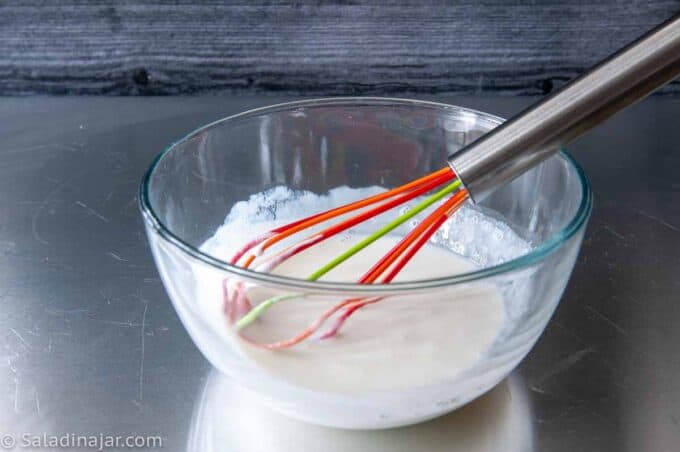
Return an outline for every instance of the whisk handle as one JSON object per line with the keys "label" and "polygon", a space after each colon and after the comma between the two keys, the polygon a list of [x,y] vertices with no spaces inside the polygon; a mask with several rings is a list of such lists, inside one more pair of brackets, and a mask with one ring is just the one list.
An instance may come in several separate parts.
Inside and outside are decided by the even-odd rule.
{"label": "whisk handle", "polygon": [[550,156],[562,146],[631,104],[671,81],[680,74],[680,15],[677,15],[596,65],[587,72],[451,156],[449,162],[474,201],[479,201],[501,185],[513,179]]}

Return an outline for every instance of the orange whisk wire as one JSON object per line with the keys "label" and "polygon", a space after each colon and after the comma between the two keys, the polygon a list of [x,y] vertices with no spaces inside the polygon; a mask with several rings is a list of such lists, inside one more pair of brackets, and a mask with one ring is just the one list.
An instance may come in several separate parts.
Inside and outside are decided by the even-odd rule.
{"label": "orange whisk wire", "polygon": [[[440,185],[450,180],[453,177],[449,175],[443,175],[428,182],[414,189],[407,193],[402,194],[377,206],[345,220],[335,225],[329,227],[283,250],[269,259],[258,267],[258,271],[270,271],[276,266],[285,260],[303,251],[308,248],[355,226],[386,211],[402,204],[414,198],[430,191]],[[262,250],[264,246],[272,239],[268,239],[263,245]],[[253,262],[250,258],[246,263]],[[272,238],[279,239],[278,235]]]}

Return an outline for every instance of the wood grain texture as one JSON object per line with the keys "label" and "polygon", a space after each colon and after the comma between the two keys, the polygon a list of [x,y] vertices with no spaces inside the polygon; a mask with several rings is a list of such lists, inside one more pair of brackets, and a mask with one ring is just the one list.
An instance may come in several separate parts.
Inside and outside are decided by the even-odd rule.
{"label": "wood grain texture", "polygon": [[[489,1],[425,2],[350,2],[278,3],[186,1],[161,2],[85,1],[0,1],[0,94],[186,94],[204,92],[283,92],[313,94],[372,94],[465,92],[498,92],[512,94],[539,94],[548,92],[648,29],[680,11],[680,0],[573,2],[545,0],[526,2]],[[680,85],[677,81],[663,92],[680,92]]]}

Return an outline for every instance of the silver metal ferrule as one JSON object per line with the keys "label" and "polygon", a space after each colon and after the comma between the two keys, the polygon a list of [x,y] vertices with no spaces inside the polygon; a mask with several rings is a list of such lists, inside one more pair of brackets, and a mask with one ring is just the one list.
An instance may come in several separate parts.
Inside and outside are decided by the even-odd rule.
{"label": "silver metal ferrule", "polygon": [[479,201],[495,189],[525,172],[551,155],[567,143],[634,102],[643,98],[680,74],[680,16],[676,16],[596,65],[586,73],[570,82],[557,91],[451,156],[448,161],[475,202]]}

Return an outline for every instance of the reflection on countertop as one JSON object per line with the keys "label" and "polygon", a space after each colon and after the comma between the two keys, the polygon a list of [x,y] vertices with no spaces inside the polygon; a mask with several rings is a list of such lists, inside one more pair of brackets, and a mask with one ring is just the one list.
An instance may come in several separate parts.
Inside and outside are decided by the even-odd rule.
{"label": "reflection on countertop", "polygon": [[260,404],[253,395],[213,369],[198,400],[191,423],[187,450],[207,452],[232,450],[241,452],[318,450],[327,452],[355,450],[386,451],[392,452],[421,450],[433,452],[516,451],[529,452],[534,450],[532,417],[524,382],[519,375],[513,374],[484,396],[454,412],[431,421],[407,427],[385,430],[360,431],[344,430],[312,425],[284,416]]}

